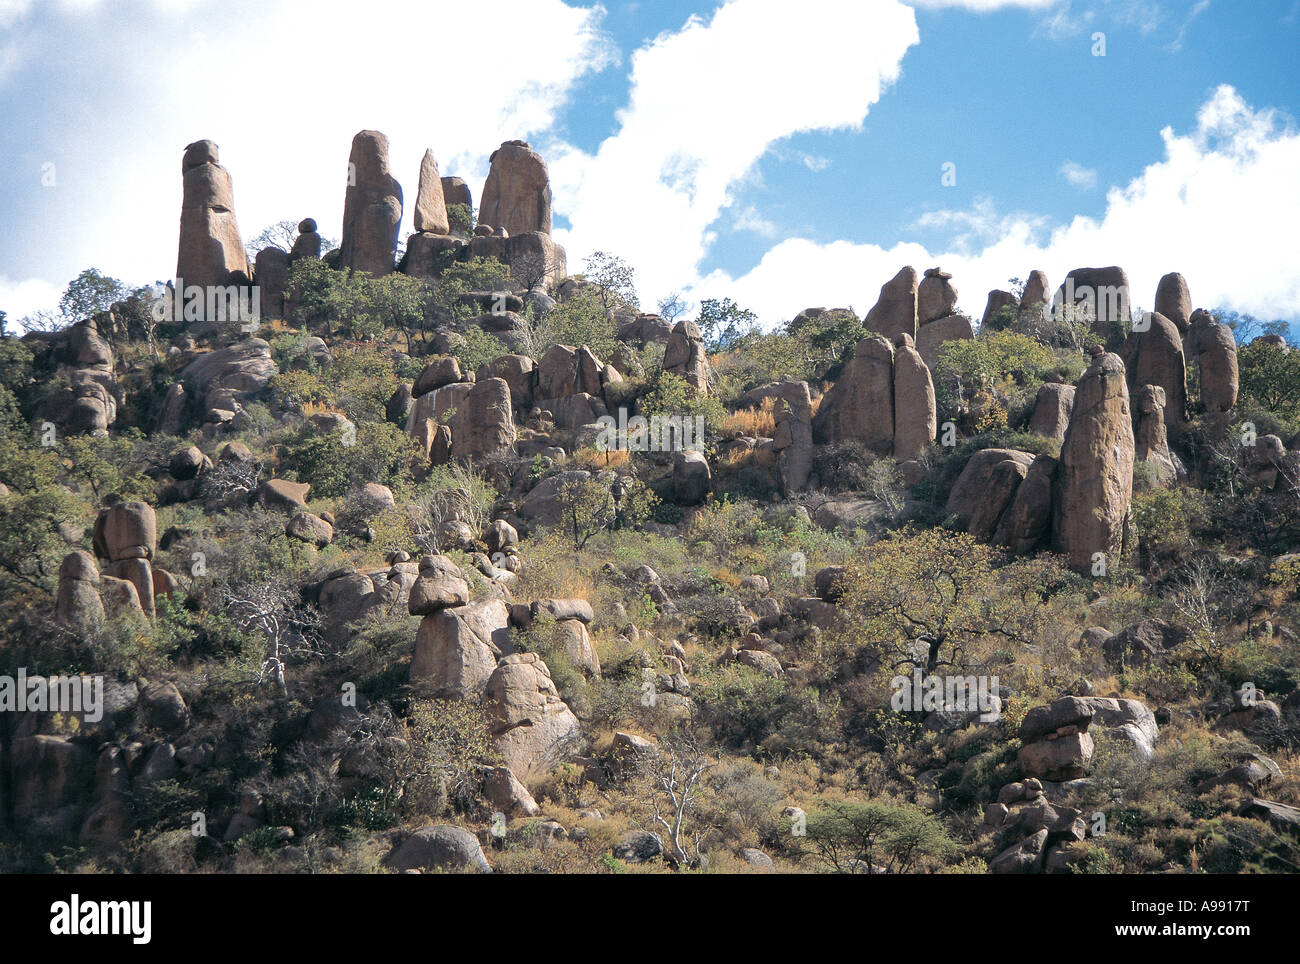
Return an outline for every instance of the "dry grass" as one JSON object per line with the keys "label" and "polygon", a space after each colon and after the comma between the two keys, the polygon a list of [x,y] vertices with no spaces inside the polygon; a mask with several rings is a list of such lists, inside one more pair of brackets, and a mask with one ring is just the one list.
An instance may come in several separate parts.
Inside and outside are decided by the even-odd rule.
{"label": "dry grass", "polygon": [[621,449],[601,452],[587,446],[579,450],[572,455],[572,463],[575,467],[589,471],[597,471],[631,465],[631,453]]}
{"label": "dry grass", "polygon": [[741,409],[728,416],[721,426],[721,435],[734,437],[745,436],[771,438],[775,432],[775,398],[769,397],[762,400],[758,408]]}

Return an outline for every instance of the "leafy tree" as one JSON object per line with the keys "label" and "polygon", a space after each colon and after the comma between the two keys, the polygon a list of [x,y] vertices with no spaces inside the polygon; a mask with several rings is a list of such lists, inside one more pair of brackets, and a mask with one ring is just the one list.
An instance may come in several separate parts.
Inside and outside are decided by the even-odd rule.
{"label": "leafy tree", "polygon": [[1245,313],[1241,313],[1220,307],[1212,310],[1211,315],[1217,323],[1226,325],[1233,331],[1235,342],[1241,347],[1261,335],[1280,335],[1285,337],[1288,333],[1288,326],[1285,321],[1277,320],[1266,322]]}
{"label": "leafy tree", "polygon": [[577,347],[585,345],[602,360],[607,360],[617,347],[616,327],[597,290],[583,289],[565,299],[532,326],[533,335],[529,353],[539,359],[552,345],[561,344]]}
{"label": "leafy tree", "polygon": [[848,566],[841,605],[849,641],[865,641],[890,670],[919,663],[927,675],[946,667],[961,673],[973,665],[986,665],[992,646],[1034,643],[1045,620],[1051,618],[1043,602],[1067,584],[1068,574],[1053,559],[1019,559],[1002,565],[998,551],[977,541],[972,535],[939,529],[919,530],[909,528],[875,544],[870,556]]}
{"label": "leafy tree", "polygon": [[635,270],[622,259],[610,253],[599,251],[584,259],[583,278],[596,286],[601,305],[607,312],[622,307],[638,308],[638,301],[635,288]]}
{"label": "leafy tree", "polygon": [[808,815],[805,830],[806,848],[840,873],[907,873],[915,871],[928,861],[939,860],[955,854],[959,848],[933,814],[913,804],[882,799],[864,802],[832,802]]}
{"label": "leafy tree", "polygon": [[593,478],[568,478],[561,484],[558,494],[566,526],[570,531],[574,549],[582,549],[594,535],[610,526],[616,517],[615,501],[609,487]]}
{"label": "leafy tree", "polygon": [[463,371],[475,371],[482,365],[502,355],[505,351],[502,342],[479,326],[470,324],[461,335],[463,342],[452,349],[452,353],[459,361]]}
{"label": "leafy tree", "polygon": [[103,275],[97,268],[86,268],[70,283],[60,299],[58,307],[65,325],[70,325],[108,309],[126,295],[127,290],[123,283],[114,278]]}
{"label": "leafy tree", "polygon": [[1238,348],[1237,353],[1242,397],[1257,403],[1280,418],[1288,421],[1300,418],[1300,349],[1263,342],[1252,342]]}
{"label": "leafy tree", "polygon": [[467,236],[472,233],[475,222],[472,210],[469,205],[459,202],[446,205],[446,209],[451,233],[456,235]]}
{"label": "leafy tree", "polygon": [[969,392],[1026,385],[1038,381],[1058,364],[1056,357],[1050,349],[1030,337],[1009,331],[999,331],[987,336],[946,342],[941,346],[937,380],[956,377]]}
{"label": "leafy tree", "polygon": [[753,311],[741,307],[729,298],[722,299],[704,299],[701,303],[696,322],[707,346],[714,351],[724,351],[737,346],[741,338],[756,325],[757,317]]}
{"label": "leafy tree", "polygon": [[659,416],[703,417],[706,437],[713,438],[727,415],[726,409],[716,397],[699,393],[681,377],[671,373],[661,372],[656,379],[650,391],[640,399],[638,408],[641,414],[647,416]]}
{"label": "leafy tree", "polygon": [[361,312],[378,325],[380,330],[396,329],[404,334],[408,353],[412,351],[413,339],[418,333],[422,338],[426,331],[426,308],[431,296],[429,286],[423,281],[400,273],[395,272],[376,278],[367,278],[361,289],[362,301]]}
{"label": "leafy tree", "polygon": [[277,248],[287,253],[291,251],[298,234],[297,226],[299,222],[291,220],[281,220],[266,227],[257,235],[249,240],[245,246],[247,256],[250,262],[254,261],[258,253],[265,248]]}

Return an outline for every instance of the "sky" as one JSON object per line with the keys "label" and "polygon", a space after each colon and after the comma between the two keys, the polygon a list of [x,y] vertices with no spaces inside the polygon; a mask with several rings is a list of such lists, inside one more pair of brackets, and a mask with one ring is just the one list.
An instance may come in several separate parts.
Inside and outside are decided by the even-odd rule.
{"label": "sky", "polygon": [[556,227],[574,273],[598,249],[632,264],[644,309],[666,296],[734,298],[772,328],[808,306],[872,307],[883,284],[905,264],[951,272],[962,310],[979,318],[989,290],[1041,268],[1056,285],[1070,268],[1119,264],[1129,272],[1134,307],[1151,307],[1159,277],[1180,270],[1196,304],[1300,323],[1300,127],[1300,0],[798,0],[663,1],[596,4],[540,0],[415,3],[392,0],[0,0],[0,307],[13,320],[56,303],[67,282],[90,266],[135,285],[170,279],[175,271],[185,145],[206,137],[217,142],[234,183],[235,211],[245,241],[276,221],[315,217],[325,235],[339,238],[350,140],[362,128],[386,132],[407,205],[401,236],[409,234],[421,156],[432,147],[443,173],[464,176],[479,199],[491,152],[505,139],[526,139],[549,161]]}

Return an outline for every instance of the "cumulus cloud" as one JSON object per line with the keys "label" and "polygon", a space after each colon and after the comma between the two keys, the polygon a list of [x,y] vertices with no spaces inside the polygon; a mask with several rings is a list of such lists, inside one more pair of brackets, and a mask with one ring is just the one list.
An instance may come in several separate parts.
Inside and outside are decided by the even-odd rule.
{"label": "cumulus cloud", "polygon": [[[948,243],[925,245],[908,240],[889,247],[840,241],[824,244],[792,237],[772,247],[752,270],[738,277],[715,271],[688,293],[694,299],[725,293],[743,304],[762,306],[764,322],[775,323],[810,305],[851,305],[861,313],[874,304],[879,288],[905,263],[920,269],[938,264],[953,273],[963,311],[979,317],[988,291],[1040,267],[1055,284],[1073,267],[1119,263],[1129,273],[1135,307],[1151,307],[1160,275],[1180,270],[1188,280],[1194,303],[1203,307],[1224,306],[1266,318],[1293,317],[1300,302],[1300,269],[1294,259],[1293,227],[1300,219],[1300,195],[1295,172],[1300,170],[1300,134],[1289,120],[1273,110],[1253,110],[1231,86],[1219,86],[1200,107],[1193,130],[1183,134],[1163,129],[1164,156],[1126,185],[1108,190],[1105,213],[1097,219],[1080,216],[1048,230],[1041,221],[1023,216],[1001,217],[987,198],[967,210],[928,214],[928,227],[952,229]],[[984,230],[987,243],[977,248],[952,242]],[[1001,236],[988,237],[992,225]]]}
{"label": "cumulus cloud", "polygon": [[[628,105],[618,113],[618,129],[592,154],[571,148],[552,155],[551,168],[557,209],[568,213],[571,229],[556,232],[575,266],[595,249],[613,251],[638,268],[643,293],[652,298],[693,279],[715,236],[714,223],[733,202],[735,190],[761,157],[786,137],[802,132],[859,129],[870,107],[898,77],[903,54],[919,40],[913,9],[895,0],[805,0],[793,16],[787,0],[731,0],[706,21],[693,16],[680,30],[664,33],[632,55]],[[817,64],[817,70],[782,69],[781,65]]]}

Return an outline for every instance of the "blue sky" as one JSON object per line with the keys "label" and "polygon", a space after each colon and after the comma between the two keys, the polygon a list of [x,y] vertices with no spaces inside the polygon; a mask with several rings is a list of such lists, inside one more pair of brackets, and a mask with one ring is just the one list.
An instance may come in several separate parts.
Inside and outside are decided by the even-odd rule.
{"label": "blue sky", "polygon": [[[902,264],[951,270],[965,311],[979,315],[988,289],[1042,267],[1054,284],[1073,266],[1119,263],[1131,274],[1135,305],[1149,307],[1160,274],[1182,270],[1198,306],[1226,306],[1267,318],[1300,318],[1300,266],[1293,254],[1300,209],[1299,0],[1039,0],[751,0],[586,4],[523,0],[436,4],[203,0],[0,0],[0,155],[10,162],[0,193],[0,307],[13,318],[53,303],[68,280],[89,264],[137,284],[170,277],[174,270],[184,145],[203,136],[217,140],[235,185],[236,213],[246,241],[272,221],[313,216],[337,238],[348,146],[355,131],[372,127],[390,135],[394,172],[405,188],[409,219],[420,155],[431,146],[444,172],[465,175],[478,197],[492,149],[509,137],[529,139],[550,161],[559,236],[574,271],[593,250],[612,250],[636,266],[644,305],[676,289],[690,297],[732,296],[773,324],[810,305],[850,305],[862,314]],[[954,165],[955,185],[940,183],[944,164]]]}

